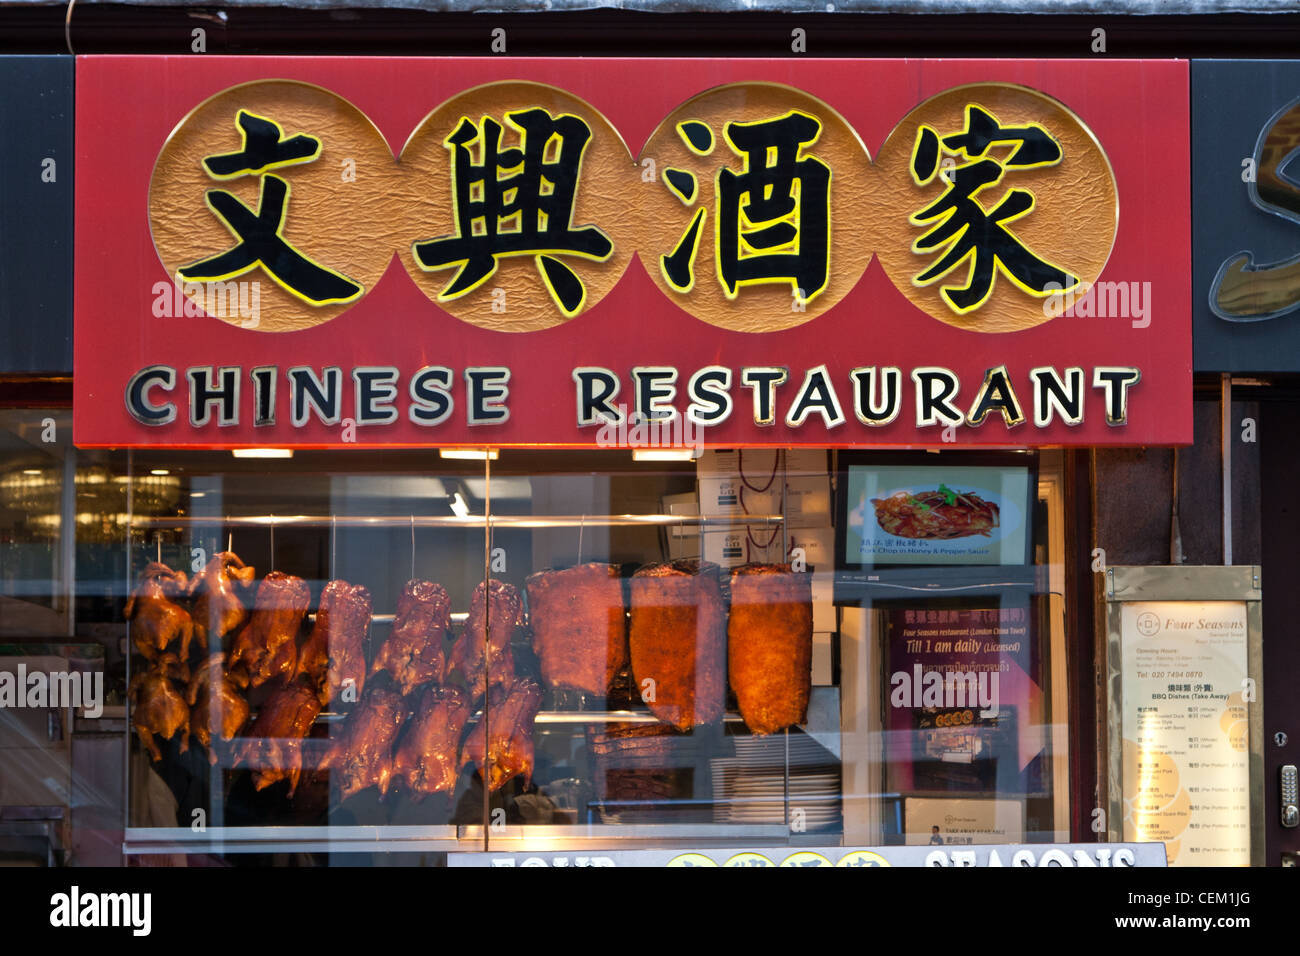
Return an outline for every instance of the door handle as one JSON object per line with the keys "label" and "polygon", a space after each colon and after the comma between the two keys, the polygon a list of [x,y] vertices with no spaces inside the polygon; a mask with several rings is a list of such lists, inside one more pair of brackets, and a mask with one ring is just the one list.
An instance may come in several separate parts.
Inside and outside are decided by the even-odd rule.
{"label": "door handle", "polygon": [[1300,789],[1296,765],[1285,765],[1280,768],[1280,809],[1281,825],[1285,828],[1294,828],[1300,825]]}

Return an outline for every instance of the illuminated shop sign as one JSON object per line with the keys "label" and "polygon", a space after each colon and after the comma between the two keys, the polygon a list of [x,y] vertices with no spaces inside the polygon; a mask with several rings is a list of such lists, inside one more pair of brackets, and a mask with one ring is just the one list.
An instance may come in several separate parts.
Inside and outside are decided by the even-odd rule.
{"label": "illuminated shop sign", "polygon": [[[260,59],[82,58],[79,62],[76,440],[80,445],[619,444],[650,427],[706,445],[1126,444],[1190,441],[1190,331],[1187,324],[1185,167],[1150,168],[1140,146],[1150,136],[1186,139],[1186,63],[935,62],[512,61],[509,69],[479,60],[282,60],[273,79]],[[126,117],[111,107],[107,90],[128,91],[147,107]],[[1129,126],[1135,88],[1146,128]]]}

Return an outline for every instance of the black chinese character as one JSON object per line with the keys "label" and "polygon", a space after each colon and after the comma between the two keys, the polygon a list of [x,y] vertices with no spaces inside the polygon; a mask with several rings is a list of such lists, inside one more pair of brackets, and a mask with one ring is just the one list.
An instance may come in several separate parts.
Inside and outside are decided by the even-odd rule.
{"label": "black chinese character", "polygon": [[[572,221],[583,156],[592,134],[587,122],[574,115],[553,116],[542,108],[506,113],[505,122],[519,133],[519,147],[501,148],[502,125],[485,116],[478,126],[465,117],[444,143],[452,153],[452,187],[456,234],[413,243],[413,253],[422,270],[431,271],[457,265],[461,268],[437,298],[451,300],[472,291],[494,274],[500,257],[532,255],[549,293],[566,316],[577,314],[586,298],[586,289],[577,275],[556,256],[571,255],[604,262],[614,250],[610,238],[596,226],[573,227]],[[474,162],[474,149],[481,151],[481,162]]]}
{"label": "black chinese character", "polygon": [[225,281],[260,267],[287,291],[315,306],[352,302],[364,292],[363,287],[339,273],[313,262],[282,237],[290,191],[288,181],[264,172],[268,169],[315,161],[321,153],[321,140],[301,134],[285,139],[279,124],[241,109],[236,117],[244,144],[239,152],[207,156],[203,163],[211,178],[228,179],[246,175],[261,175],[261,186],[256,213],[227,190],[208,190],[205,203],[239,241],[231,249],[180,268],[178,274],[189,282]]}
{"label": "black chinese character", "polygon": [[[830,198],[831,170],[825,163],[802,152],[820,138],[821,122],[794,109],[782,117],[752,122],[730,122],[723,128],[726,141],[744,163],[740,172],[724,167],[717,174],[717,210],[716,257],[718,276],[727,299],[735,299],[742,285],[787,282],[800,302],[809,301],[825,290],[829,280]],[[674,251],[661,257],[661,271],[671,287],[681,292],[690,292],[695,282],[694,269],[707,212],[698,208]],[[698,120],[679,124],[677,132],[694,154],[707,155],[713,151],[712,131]],[[666,186],[688,206],[696,196],[695,176],[686,171],[669,168],[663,173]]]}
{"label": "black chinese character", "polygon": [[[922,254],[945,249],[945,255],[913,279],[922,286],[945,276],[965,262],[969,269],[965,286],[944,286],[941,295],[961,315],[978,308],[992,295],[996,273],[999,269],[1024,291],[1040,296],[1074,288],[1080,280],[1029,251],[1005,225],[1031,212],[1036,201],[1032,192],[1017,188],[1008,191],[991,213],[974,197],[979,191],[1000,182],[1006,170],[1056,165],[1062,160],[1061,145],[1040,126],[1002,127],[994,116],[977,105],[967,106],[965,130],[943,138],[927,125],[920,128],[912,157],[912,176],[917,185],[929,184],[940,167],[940,152],[963,156],[968,162],[947,167],[944,176],[948,184],[942,196],[908,220],[917,226],[934,223],[933,228],[914,242],[913,251]],[[990,147],[1015,145],[1015,150],[1003,161],[986,157]]]}

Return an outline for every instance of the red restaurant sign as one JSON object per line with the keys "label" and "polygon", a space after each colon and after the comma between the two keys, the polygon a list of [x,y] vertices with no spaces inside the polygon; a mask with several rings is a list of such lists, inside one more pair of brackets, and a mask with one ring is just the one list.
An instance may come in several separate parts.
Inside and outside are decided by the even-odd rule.
{"label": "red restaurant sign", "polygon": [[78,59],[74,437],[79,446],[730,445],[860,446],[1174,444],[1191,442],[1188,65],[1183,61],[503,60],[88,57]]}

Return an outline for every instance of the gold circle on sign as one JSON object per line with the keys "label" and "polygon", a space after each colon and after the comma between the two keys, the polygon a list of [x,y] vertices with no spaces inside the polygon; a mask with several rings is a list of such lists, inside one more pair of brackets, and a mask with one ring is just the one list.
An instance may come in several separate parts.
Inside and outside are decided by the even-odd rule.
{"label": "gold circle on sign", "polygon": [[[921,284],[918,278],[971,235],[980,218],[968,215],[969,224],[951,243],[923,252],[914,251],[914,243],[937,226],[956,225],[962,210],[915,225],[910,219],[937,201],[949,187],[945,170],[987,158],[1003,164],[1002,178],[972,192],[962,208],[990,215],[1013,189],[1028,191],[1033,197],[1032,209],[1004,223],[1011,237],[1034,256],[1081,280],[1075,291],[1080,295],[1096,281],[1110,256],[1118,225],[1118,195],[1114,175],[1103,149],[1087,126],[1063,104],[1033,89],[1005,84],[978,84],[952,88],[929,99],[911,111],[890,134],[878,155],[879,189],[871,195],[872,214],[879,222],[876,254],[887,275],[903,295],[929,315],[954,327],[983,332],[1010,332],[1033,327],[1060,315],[1070,300],[1050,299],[1051,291],[1032,292],[1015,280],[1000,259],[994,268],[991,292],[982,303],[963,312],[943,298],[942,289],[967,289],[979,249],[975,247],[945,275]],[[1003,130],[980,157],[940,149],[940,170],[922,186],[913,179],[912,158],[922,124],[933,130],[940,139],[965,132],[968,106],[980,106]],[[1019,147],[1007,129],[1033,126],[1044,129],[1061,147],[1059,163],[1014,168],[1005,163]]]}
{"label": "gold circle on sign", "polygon": [[[699,94],[678,107],[655,130],[638,159],[644,174],[638,177],[639,249],[644,267],[669,300],[708,324],[735,331],[770,332],[796,327],[829,310],[853,288],[870,260],[873,244],[867,199],[874,190],[876,176],[864,143],[832,107],[798,89],[771,83],[743,83],[722,86]],[[741,210],[755,198],[791,198],[789,223],[797,230],[792,243],[756,248],[744,240],[778,221],[742,222],[732,260],[754,260],[756,273],[765,270],[758,257],[780,253],[785,263],[769,259],[771,276],[725,284],[720,269],[719,173],[724,167],[741,176]],[[815,162],[829,169],[827,265],[822,271],[807,266],[813,248],[811,232],[800,227],[818,197],[815,166],[792,168],[770,147],[762,168],[728,138],[728,124],[776,121],[798,112],[817,121],[816,138],[799,146],[794,163]],[[678,261],[692,260],[689,282],[680,266],[674,270],[681,281],[671,281],[664,260],[680,250]],[[693,189],[675,188],[671,170],[680,174],[678,182],[693,182]],[[683,127],[701,133],[695,146]],[[822,282],[821,288],[803,289],[800,283]],[[707,144],[700,125],[708,129]]]}
{"label": "gold circle on sign", "polygon": [[[178,124],[161,150],[154,167],[149,194],[150,225],[155,248],[169,276],[176,280],[178,271],[235,249],[240,240],[212,207],[211,191],[227,192],[253,214],[259,214],[264,185],[272,175],[287,185],[279,237],[313,266],[346,280],[324,286],[323,292],[294,292],[281,274],[273,275],[259,261],[209,282],[182,285],[191,301],[230,324],[266,332],[286,332],[317,326],[339,315],[375,287],[391,260],[394,244],[391,227],[399,205],[397,165],[382,135],[362,112],[331,91],[299,81],[263,80],[234,86],[203,101]],[[319,153],[313,158],[269,165],[252,172],[219,177],[204,167],[205,158],[239,152],[245,145],[241,112],[256,122],[268,120],[279,127],[281,141],[302,135],[320,140]],[[245,286],[245,303],[256,302],[256,310],[231,307],[231,296],[239,297],[237,283],[256,284],[256,299]]]}
{"label": "gold circle on sign", "polygon": [[[442,308],[471,325],[499,331],[524,332],[554,327],[590,309],[614,287],[629,263],[635,245],[634,221],[626,207],[638,175],[622,136],[596,109],[577,97],[552,86],[526,81],[503,81],[472,88],[442,103],[422,120],[405,145],[400,158],[406,194],[401,222],[400,258],[417,286]],[[499,150],[526,147],[526,132],[506,115],[535,109],[545,110],[551,121],[575,116],[591,133],[580,155],[572,132],[581,128],[567,122],[546,139],[541,159],[544,164],[560,163],[572,170],[572,157],[581,155],[571,207],[563,199],[565,190],[542,172],[544,187],[524,164],[520,173],[497,166],[491,179],[502,187],[496,235],[518,234],[523,215],[537,217],[540,249],[517,243],[481,268],[451,257],[460,252],[492,255],[492,246],[485,242],[475,249],[474,237],[487,238],[486,215],[461,223],[457,211],[454,148],[448,141],[465,120],[476,126],[476,137],[463,143],[463,153],[474,166],[482,168],[484,119],[500,125]],[[416,261],[415,245],[446,240],[435,254],[450,261],[427,268]],[[474,171],[462,183],[471,202],[489,205],[489,195],[473,185],[488,179]],[[557,231],[547,207],[570,216]],[[598,234],[603,235],[612,248],[603,251]]]}

